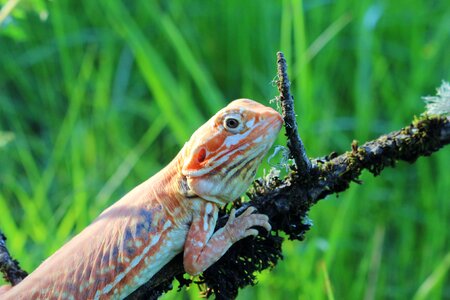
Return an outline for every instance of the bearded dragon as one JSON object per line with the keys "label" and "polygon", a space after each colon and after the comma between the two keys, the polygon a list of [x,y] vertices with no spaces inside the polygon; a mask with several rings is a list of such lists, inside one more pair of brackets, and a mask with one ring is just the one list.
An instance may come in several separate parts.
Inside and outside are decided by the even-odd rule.
{"label": "bearded dragon", "polygon": [[221,110],[195,132],[175,158],[161,171],[136,187],[117,202],[105,210],[87,227],[42,263],[39,267],[15,287],[1,287],[0,299],[122,299],[149,280],[178,253],[184,252],[183,260],[185,272],[194,275],[201,273],[219,259],[233,243],[248,236],[255,236],[259,232],[252,226],[260,226],[270,231],[271,227],[266,215],[255,213],[255,208],[251,207],[238,217],[231,211],[229,219],[224,227],[214,232],[219,207],[236,199],[248,188],[261,161],[272,145],[283,123],[280,114],[273,109],[248,99],[238,99]]}

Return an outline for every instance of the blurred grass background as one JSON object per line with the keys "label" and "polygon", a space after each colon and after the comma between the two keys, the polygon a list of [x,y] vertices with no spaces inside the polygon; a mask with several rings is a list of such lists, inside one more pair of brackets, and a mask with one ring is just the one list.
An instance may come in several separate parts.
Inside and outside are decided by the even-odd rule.
{"label": "blurred grass background", "polygon": [[[281,49],[287,57],[299,117],[301,134],[311,157],[346,151],[354,138],[362,142],[406,125],[425,108],[420,96],[433,95],[441,80],[450,80],[450,8],[448,1],[386,0],[236,1],[131,1],[109,0],[87,1],[10,1],[0,0],[1,6],[18,2],[0,26],[0,228],[7,234],[9,250],[29,272],[72,236],[81,230],[106,207],[168,163],[196,128],[233,98],[246,97],[268,104],[278,93],[271,82],[276,73],[276,52]],[[376,178],[364,173],[364,184],[321,202],[311,212],[314,226],[303,243],[287,241],[284,246],[285,259],[272,271],[259,275],[259,284],[241,291],[239,299],[450,299],[450,151],[448,147],[429,158],[421,158],[413,165],[401,163]],[[191,289],[180,293],[170,292],[163,299],[197,299],[197,290]],[[277,143],[285,144],[281,135]]]}

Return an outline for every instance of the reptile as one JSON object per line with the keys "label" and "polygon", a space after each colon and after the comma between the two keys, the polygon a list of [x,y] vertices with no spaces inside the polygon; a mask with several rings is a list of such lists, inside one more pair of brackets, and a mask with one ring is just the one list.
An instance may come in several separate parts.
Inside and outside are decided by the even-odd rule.
{"label": "reptile", "polygon": [[271,228],[267,215],[256,213],[255,207],[249,207],[240,216],[235,216],[235,210],[231,210],[229,218],[225,226],[215,232],[219,208],[236,199],[248,188],[254,178],[257,168],[276,138],[283,123],[280,114],[273,109],[248,99],[237,99],[222,109],[196,131],[172,161],[163,169],[136,187],[99,215],[92,223],[59,249],[15,287],[5,286],[0,289],[0,299],[122,299],[148,281],[167,263],[182,251],[184,268],[188,274],[197,275],[205,270],[215,262],[236,242],[248,236],[254,236],[259,233],[253,226],[260,226],[270,232]]}

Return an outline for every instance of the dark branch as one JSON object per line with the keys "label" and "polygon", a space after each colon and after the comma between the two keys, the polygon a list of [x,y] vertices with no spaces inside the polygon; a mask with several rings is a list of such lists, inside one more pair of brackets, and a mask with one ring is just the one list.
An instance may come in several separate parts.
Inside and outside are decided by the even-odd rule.
{"label": "dark branch", "polygon": [[298,172],[304,174],[309,174],[311,167],[311,163],[308,157],[303,143],[299,136],[297,127],[296,114],[295,114],[293,97],[290,92],[290,82],[287,73],[287,66],[286,61],[282,52],[277,52],[277,77],[278,75],[277,86],[280,93],[279,98],[281,102],[283,118],[285,123],[286,136],[288,137],[287,145],[289,149],[291,157],[294,159]]}
{"label": "dark branch", "polygon": [[310,191],[310,196],[315,202],[326,197],[328,195],[346,190],[351,182],[357,180],[363,170],[367,170],[376,176],[380,174],[385,167],[394,167],[397,161],[404,161],[412,163],[418,158],[422,156],[428,156],[437,151],[444,146],[450,143],[450,117],[433,116],[433,117],[425,116],[400,130],[389,133],[366,143],[361,146],[352,145],[352,150],[344,154],[327,161],[319,160],[315,160],[320,170],[313,186]]}
{"label": "dark branch", "polygon": [[3,275],[4,279],[9,282],[13,285],[17,285],[19,283],[29,274],[20,268],[18,261],[12,259],[6,247],[6,238],[0,230],[0,271]]}

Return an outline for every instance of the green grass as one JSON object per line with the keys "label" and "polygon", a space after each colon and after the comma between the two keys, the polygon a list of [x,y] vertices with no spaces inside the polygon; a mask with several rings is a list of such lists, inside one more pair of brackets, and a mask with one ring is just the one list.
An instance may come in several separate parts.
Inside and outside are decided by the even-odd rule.
{"label": "green grass", "polygon": [[[101,211],[133,187],[167,164],[195,129],[232,98],[247,97],[268,104],[278,93],[271,82],[275,75],[275,53],[283,50],[288,60],[301,134],[311,157],[346,151],[354,138],[362,142],[406,125],[425,108],[420,96],[433,94],[442,79],[449,81],[450,10],[447,1],[398,0],[358,1],[213,1],[28,1],[20,1],[0,27],[0,228],[7,234],[9,250],[29,272],[72,236],[81,230]],[[402,163],[375,178],[369,174],[363,174],[364,183],[321,202],[310,211],[314,226],[304,242],[285,242],[284,259],[273,271],[260,274],[258,285],[244,289],[238,299],[450,299],[450,150],[449,146],[431,157],[419,159],[414,165]],[[164,299],[197,299],[196,288],[181,293],[171,292]],[[279,144],[286,143],[280,134]]]}

